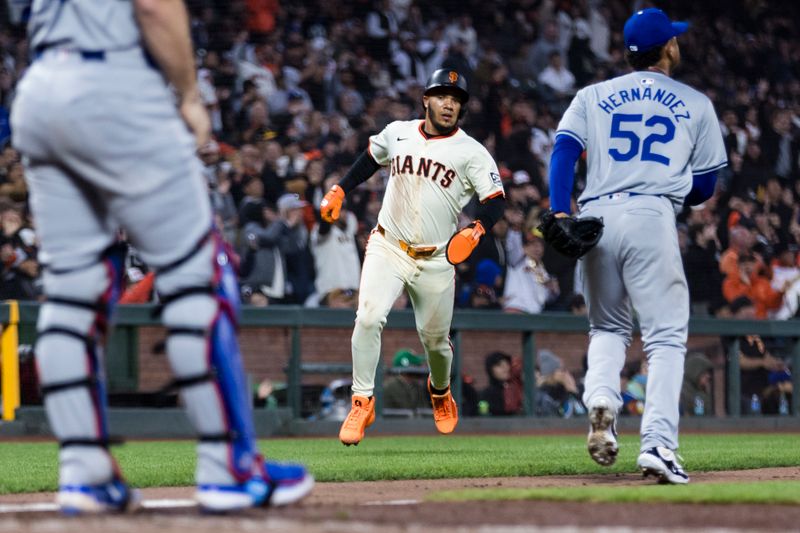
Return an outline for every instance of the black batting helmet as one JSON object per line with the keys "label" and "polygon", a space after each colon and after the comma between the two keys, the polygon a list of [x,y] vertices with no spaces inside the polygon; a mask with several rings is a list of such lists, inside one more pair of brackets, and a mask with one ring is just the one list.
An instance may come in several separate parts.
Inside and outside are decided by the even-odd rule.
{"label": "black batting helmet", "polygon": [[428,94],[434,88],[442,87],[453,88],[460,97],[463,106],[469,99],[469,93],[467,87],[467,83],[464,77],[454,70],[446,69],[439,69],[432,73],[427,81],[424,94]]}

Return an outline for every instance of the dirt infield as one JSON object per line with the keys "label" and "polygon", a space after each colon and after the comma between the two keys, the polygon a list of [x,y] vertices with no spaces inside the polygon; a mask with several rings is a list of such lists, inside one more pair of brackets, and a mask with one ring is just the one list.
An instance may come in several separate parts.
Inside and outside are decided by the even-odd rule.
{"label": "dirt infield", "polygon": [[[64,532],[199,533],[247,531],[337,532],[380,531],[384,533],[399,531],[522,531],[553,528],[575,530],[602,528],[693,530],[705,529],[752,530],[799,530],[800,508],[792,506],[668,504],[599,504],[564,502],[527,501],[445,503],[425,502],[426,495],[439,490],[488,487],[572,487],[601,484],[634,486],[653,483],[633,474],[620,475],[552,476],[529,478],[501,478],[422,480],[340,483],[319,483],[314,492],[301,506],[280,509],[254,510],[235,516],[201,516],[195,507],[188,507],[192,488],[164,488],[143,490],[146,501],[161,501],[166,507],[144,509],[134,515],[65,519],[51,511],[14,512],[14,505],[52,502],[52,494],[0,496],[0,533]],[[713,483],[800,479],[800,467],[693,474],[692,483]]]}

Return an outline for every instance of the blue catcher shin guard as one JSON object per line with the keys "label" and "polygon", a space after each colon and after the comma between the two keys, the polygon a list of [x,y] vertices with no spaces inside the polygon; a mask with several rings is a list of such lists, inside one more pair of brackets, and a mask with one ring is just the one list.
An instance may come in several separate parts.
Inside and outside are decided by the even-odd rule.
{"label": "blue catcher shin guard", "polygon": [[220,307],[212,326],[211,337],[211,362],[217,378],[217,382],[225,402],[225,407],[232,434],[231,445],[233,449],[234,465],[237,479],[246,479],[253,471],[253,460],[258,454],[248,385],[237,338],[238,320],[240,305],[238,283],[236,273],[231,262],[231,256],[222,243],[217,240],[215,250],[215,294]]}
{"label": "blue catcher shin guard", "polygon": [[228,445],[230,451],[232,482],[226,483],[198,481],[196,497],[202,509],[208,512],[227,512],[250,507],[268,505],[288,505],[306,497],[314,485],[314,479],[302,465],[283,465],[265,462],[258,453],[246,377],[236,335],[240,303],[237,277],[231,261],[232,256],[220,240],[216,240],[214,248],[214,274],[213,293],[219,307],[211,325],[210,338],[210,360],[219,394],[223,401],[227,423]]}
{"label": "blue catcher shin guard", "polygon": [[212,235],[206,237],[183,258],[157,271],[156,282],[162,302],[164,322],[168,329],[167,350],[175,376],[174,385],[180,388],[187,412],[199,435],[197,479],[199,484],[231,485],[245,482],[257,472],[259,464],[246,378],[236,337],[237,319],[239,304],[236,277],[227,252],[218,238]]}
{"label": "blue catcher shin guard", "polygon": [[288,505],[307,497],[314,485],[314,479],[302,465],[267,463],[258,455],[247,383],[236,335],[240,303],[237,276],[230,262],[231,254],[218,242],[215,264],[215,292],[220,304],[220,310],[214,322],[211,338],[212,344],[212,364],[216,372],[218,383],[226,400],[226,408],[233,427],[234,437],[231,443],[235,458],[247,458],[252,467],[250,471],[252,475],[243,483],[233,486],[199,485],[197,495],[200,505],[207,511],[226,511],[267,504],[274,506]]}

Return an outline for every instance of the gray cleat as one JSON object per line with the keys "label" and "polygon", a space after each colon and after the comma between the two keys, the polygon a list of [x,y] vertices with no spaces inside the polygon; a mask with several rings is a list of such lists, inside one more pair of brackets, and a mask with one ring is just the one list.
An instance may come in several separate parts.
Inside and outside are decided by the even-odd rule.
{"label": "gray cleat", "polygon": [[616,415],[611,406],[611,402],[607,398],[601,397],[595,401],[589,411],[590,431],[589,431],[587,447],[590,455],[595,462],[602,466],[610,466],[615,463],[618,452],[616,425]]}

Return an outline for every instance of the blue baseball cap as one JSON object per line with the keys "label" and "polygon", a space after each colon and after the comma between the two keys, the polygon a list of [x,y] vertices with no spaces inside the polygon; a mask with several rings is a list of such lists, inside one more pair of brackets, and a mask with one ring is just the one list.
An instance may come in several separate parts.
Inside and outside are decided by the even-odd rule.
{"label": "blue baseball cap", "polygon": [[624,28],[624,39],[626,50],[633,52],[644,52],[667,42],[672,38],[685,32],[688,28],[688,22],[672,22],[663,11],[657,8],[649,8],[635,12],[626,22]]}

